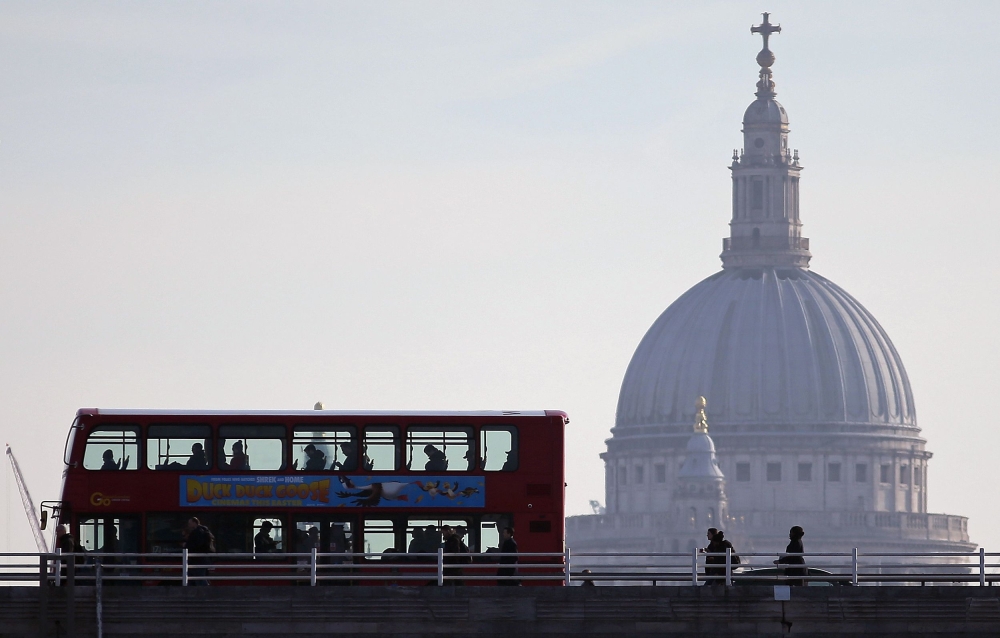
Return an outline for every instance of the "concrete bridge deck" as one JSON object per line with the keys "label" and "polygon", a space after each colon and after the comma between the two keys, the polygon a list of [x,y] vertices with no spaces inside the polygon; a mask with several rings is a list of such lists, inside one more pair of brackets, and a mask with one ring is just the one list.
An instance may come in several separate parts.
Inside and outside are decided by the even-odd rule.
{"label": "concrete bridge deck", "polygon": [[[881,587],[792,587],[788,601],[777,600],[774,587],[345,587],[117,587],[102,589],[102,636],[138,636],[156,638],[207,636],[252,638],[342,636],[544,636],[548,637],[579,636],[908,636],[913,635],[1000,636],[1000,588],[975,586]],[[96,591],[92,586],[71,588],[0,587],[0,637],[97,637]],[[67,600],[72,596],[74,614],[68,614]]]}

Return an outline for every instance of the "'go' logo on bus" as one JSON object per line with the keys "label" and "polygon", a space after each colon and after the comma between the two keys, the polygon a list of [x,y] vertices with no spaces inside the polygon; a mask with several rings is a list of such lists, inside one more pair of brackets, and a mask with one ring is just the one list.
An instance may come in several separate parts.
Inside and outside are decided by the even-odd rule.
{"label": "'go' logo on bus", "polygon": [[106,496],[99,492],[96,492],[91,495],[90,500],[91,505],[96,506],[111,506],[111,498]]}

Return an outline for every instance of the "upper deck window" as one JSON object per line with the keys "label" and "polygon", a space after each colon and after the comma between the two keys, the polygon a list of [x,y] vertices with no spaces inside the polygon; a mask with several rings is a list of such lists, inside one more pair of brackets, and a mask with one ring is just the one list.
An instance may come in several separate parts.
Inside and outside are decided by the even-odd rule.
{"label": "upper deck window", "polygon": [[484,426],[480,431],[480,451],[481,455],[480,467],[485,471],[515,471],[518,466],[517,429],[511,426]]}
{"label": "upper deck window", "polygon": [[474,467],[474,446],[473,431],[471,427],[412,426],[407,429],[407,469],[414,471],[441,472],[450,471],[468,471]]}
{"label": "upper deck window", "polygon": [[284,469],[286,431],[284,426],[276,425],[221,425],[219,429],[219,465],[221,469],[233,471],[275,471]]}
{"label": "upper deck window", "polygon": [[162,470],[204,471],[209,469],[212,450],[212,433],[210,425],[150,425],[147,430],[146,445],[146,464],[149,469]]}
{"label": "upper deck window", "polygon": [[358,464],[356,427],[351,426],[342,426],[338,428],[325,428],[318,426],[296,426],[293,435],[293,470],[304,471],[318,471],[329,470],[356,471]]}
{"label": "upper deck window", "polygon": [[361,466],[362,471],[393,471],[398,469],[400,454],[400,441],[399,428],[395,426],[366,426],[364,433],[364,443],[362,447]]}
{"label": "upper deck window", "polygon": [[139,458],[139,427],[130,425],[122,426],[103,425],[95,428],[88,437],[84,453],[83,468],[90,470],[102,470],[109,471],[132,470],[137,469]]}

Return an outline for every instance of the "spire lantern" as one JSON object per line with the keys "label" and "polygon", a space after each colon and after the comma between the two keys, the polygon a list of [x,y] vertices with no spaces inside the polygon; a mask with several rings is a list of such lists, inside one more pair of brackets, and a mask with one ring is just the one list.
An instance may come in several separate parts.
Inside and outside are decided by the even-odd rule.
{"label": "spire lantern", "polygon": [[781,25],[770,23],[769,13],[763,13],[763,23],[751,27],[751,33],[762,36],[763,46],[755,58],[760,67],[755,99],[746,110],[743,120],[744,147],[731,163],[733,186],[733,209],[729,238],[725,239],[721,257],[724,268],[807,268],[811,258],[808,239],[801,236],[801,222],[799,218],[799,175],[801,170],[797,150],[793,153],[788,144],[788,117],[784,107],[775,100],[775,88],[771,68],[776,58],[769,48],[770,36],[781,32]]}

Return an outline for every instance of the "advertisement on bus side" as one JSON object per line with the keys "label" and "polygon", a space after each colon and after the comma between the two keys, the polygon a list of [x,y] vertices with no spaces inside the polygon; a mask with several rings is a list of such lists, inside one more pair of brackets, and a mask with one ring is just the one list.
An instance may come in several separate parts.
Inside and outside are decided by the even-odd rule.
{"label": "advertisement on bus side", "polygon": [[413,475],[403,476],[248,475],[180,475],[180,507],[296,507],[319,508],[374,507],[485,508],[485,488],[482,476],[423,476],[416,480]]}

